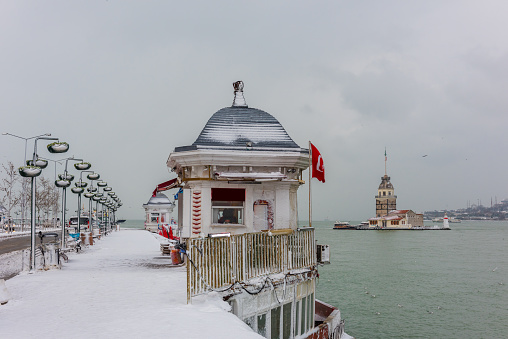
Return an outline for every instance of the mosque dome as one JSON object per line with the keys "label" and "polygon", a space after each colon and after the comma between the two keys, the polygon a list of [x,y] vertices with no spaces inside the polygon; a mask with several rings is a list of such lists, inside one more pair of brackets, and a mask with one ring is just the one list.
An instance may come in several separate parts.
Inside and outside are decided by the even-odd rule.
{"label": "mosque dome", "polygon": [[235,98],[231,107],[222,108],[213,115],[208,121],[198,137],[191,146],[184,146],[175,148],[175,152],[199,149],[232,149],[275,150],[287,149],[292,150],[301,150],[299,146],[293,141],[279,121],[267,112],[254,108],[248,107],[243,96],[243,82],[234,82],[235,94]]}

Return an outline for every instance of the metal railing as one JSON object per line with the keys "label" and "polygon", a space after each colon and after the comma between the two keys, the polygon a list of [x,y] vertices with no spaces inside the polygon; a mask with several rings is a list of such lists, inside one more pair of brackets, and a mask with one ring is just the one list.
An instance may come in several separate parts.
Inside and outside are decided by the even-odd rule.
{"label": "metal railing", "polygon": [[254,278],[287,272],[293,270],[309,267],[316,265],[316,250],[313,228],[302,228],[287,234],[271,235],[267,232],[249,233],[220,238],[192,238],[187,240],[187,255],[190,262],[187,265],[187,290],[188,302],[194,296],[204,293],[213,289],[219,289],[228,287],[237,282],[244,282]]}

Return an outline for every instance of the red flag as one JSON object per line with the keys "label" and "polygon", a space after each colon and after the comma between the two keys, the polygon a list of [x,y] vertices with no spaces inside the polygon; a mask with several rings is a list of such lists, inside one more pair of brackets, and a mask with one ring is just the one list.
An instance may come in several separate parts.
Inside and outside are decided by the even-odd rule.
{"label": "red flag", "polygon": [[311,143],[312,163],[312,177],[315,178],[324,183],[325,181],[325,171],[323,159],[320,153],[316,147]]}

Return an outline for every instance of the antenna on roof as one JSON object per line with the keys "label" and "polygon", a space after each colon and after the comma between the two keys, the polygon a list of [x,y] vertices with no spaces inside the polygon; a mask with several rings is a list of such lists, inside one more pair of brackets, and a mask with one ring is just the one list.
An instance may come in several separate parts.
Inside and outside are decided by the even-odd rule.
{"label": "antenna on roof", "polygon": [[232,106],[235,107],[248,107],[246,103],[245,99],[243,95],[243,91],[244,85],[243,81],[237,81],[233,83],[234,91],[234,96],[235,94],[234,100]]}

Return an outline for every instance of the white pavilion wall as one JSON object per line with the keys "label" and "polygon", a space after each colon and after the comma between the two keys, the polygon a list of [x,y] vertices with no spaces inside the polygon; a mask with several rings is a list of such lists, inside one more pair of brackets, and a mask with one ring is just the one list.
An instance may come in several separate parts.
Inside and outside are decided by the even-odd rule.
{"label": "white pavilion wall", "polygon": [[[183,199],[183,207],[180,211],[183,213],[182,224],[184,237],[195,237],[200,236],[192,231],[203,233],[205,236],[211,233],[216,233],[229,232],[233,234],[238,234],[254,231],[254,204],[260,201],[267,202],[270,210],[273,215],[273,229],[293,228],[297,228],[297,193],[298,185],[293,183],[285,182],[265,182],[261,184],[230,184],[226,182],[212,181],[190,181],[184,190]],[[245,189],[246,194],[244,206],[244,225],[236,225],[212,224],[212,216],[211,193],[212,188],[241,188]],[[197,209],[192,203],[196,204],[196,197],[200,197],[199,204],[200,206],[199,217],[196,214]],[[198,217],[200,220],[199,229],[193,228],[199,226],[195,224]]]}

